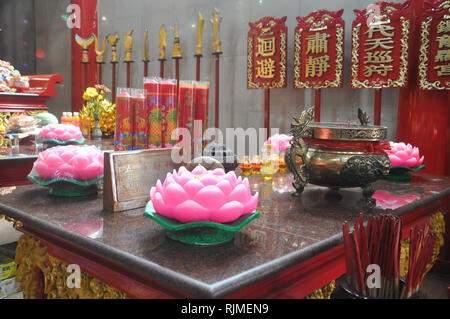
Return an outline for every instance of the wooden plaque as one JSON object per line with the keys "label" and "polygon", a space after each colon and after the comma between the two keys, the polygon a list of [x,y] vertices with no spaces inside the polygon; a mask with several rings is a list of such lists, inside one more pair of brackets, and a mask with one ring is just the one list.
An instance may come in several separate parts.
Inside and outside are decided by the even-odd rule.
{"label": "wooden plaque", "polygon": [[171,153],[175,148],[168,148],[166,149],[154,149],[134,151],[123,151],[119,152],[111,151],[105,152],[104,167],[104,183],[103,206],[104,210],[115,212],[137,208],[144,207],[149,200],[151,187],[155,186],[158,179],[163,182],[167,173],[172,171],[176,165],[172,162]]}

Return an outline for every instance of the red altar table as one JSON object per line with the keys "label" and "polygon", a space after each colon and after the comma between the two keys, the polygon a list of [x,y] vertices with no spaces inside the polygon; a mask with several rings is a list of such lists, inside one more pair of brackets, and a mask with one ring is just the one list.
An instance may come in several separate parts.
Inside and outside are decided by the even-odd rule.
{"label": "red altar table", "polygon": [[50,74],[46,75],[29,75],[30,88],[25,88],[16,93],[0,93],[0,112],[24,112],[28,110],[46,110],[47,108],[46,102],[53,96],[55,96],[57,92],[55,87],[55,83],[63,83],[63,77],[59,74]]}

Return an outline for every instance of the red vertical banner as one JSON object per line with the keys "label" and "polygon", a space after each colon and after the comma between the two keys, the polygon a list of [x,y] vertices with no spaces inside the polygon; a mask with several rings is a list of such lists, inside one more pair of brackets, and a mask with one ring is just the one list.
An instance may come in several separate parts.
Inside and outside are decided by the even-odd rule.
{"label": "red vertical banner", "polygon": [[287,66],[287,28],[285,24],[287,16],[280,18],[268,17],[264,17],[257,21],[249,23],[250,29],[248,33],[247,48],[247,89],[287,88],[286,72]]}
{"label": "red vertical banner", "polygon": [[149,78],[144,78],[144,88],[146,91],[147,121],[147,148],[158,148],[162,146],[162,124],[161,95],[161,79],[156,77]]}
{"label": "red vertical banner", "polygon": [[130,90],[129,88],[117,88],[116,116],[115,134],[114,139],[115,150],[117,151],[132,150],[133,146],[133,122],[134,113],[132,108]]}
{"label": "red vertical banner", "polygon": [[131,89],[131,100],[134,117],[133,118],[133,150],[146,149],[147,147],[147,108],[145,102],[146,97],[145,94],[145,90],[141,89]]}
{"label": "red vertical banner", "polygon": [[344,22],[342,18],[343,9],[335,12],[324,10],[315,11],[304,17],[297,17],[298,24],[294,33],[294,88],[338,88],[343,86],[344,45]]}
{"label": "red vertical banner", "polygon": [[423,12],[422,19],[420,26],[420,40],[421,42],[419,54],[419,88],[430,90],[436,89],[441,90],[450,90],[450,2],[447,0],[438,0],[436,1],[427,1],[424,3],[425,9]]}
{"label": "red vertical banner", "polygon": [[176,79],[168,79],[161,82],[161,93],[162,115],[162,140],[164,147],[172,147],[176,144],[176,140],[172,139],[172,132],[177,128],[178,118],[178,110],[176,101],[177,97],[177,83]]}
{"label": "red vertical banner", "polygon": [[379,2],[372,4],[365,10],[354,10],[356,17],[352,24],[351,74],[350,82],[351,88],[373,88],[406,87],[408,79],[408,50],[410,34],[410,0],[408,0],[403,3]]}
{"label": "red vertical banner", "polygon": [[[209,93],[209,88],[210,86],[208,81],[200,81],[195,83],[194,103],[195,107],[194,112],[194,120],[201,121],[202,131],[202,136],[208,127],[208,123]],[[206,147],[205,141],[202,141],[202,145]]]}

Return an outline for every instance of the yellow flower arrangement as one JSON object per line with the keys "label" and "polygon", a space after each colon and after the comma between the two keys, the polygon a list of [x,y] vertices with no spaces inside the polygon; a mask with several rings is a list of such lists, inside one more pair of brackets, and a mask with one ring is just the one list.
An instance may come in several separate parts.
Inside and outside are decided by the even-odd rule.
{"label": "yellow flower arrangement", "polygon": [[90,120],[91,129],[95,128],[95,122],[99,121],[100,128],[105,135],[111,135],[114,133],[115,125],[115,104],[112,104],[109,100],[104,98],[105,92],[111,92],[106,86],[102,85],[96,85],[93,87],[88,87],[83,94],[83,98],[86,102],[81,111],[80,114],[81,119],[89,118]]}

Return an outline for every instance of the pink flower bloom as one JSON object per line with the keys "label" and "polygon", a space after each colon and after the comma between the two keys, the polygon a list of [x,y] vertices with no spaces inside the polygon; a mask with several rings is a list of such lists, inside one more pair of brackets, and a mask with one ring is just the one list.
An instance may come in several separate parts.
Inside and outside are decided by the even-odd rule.
{"label": "pink flower bloom", "polygon": [[94,146],[77,146],[69,145],[67,146],[57,146],[40,153],[37,160],[33,163],[33,170],[35,170],[39,176],[45,179],[66,178],[76,180],[86,180],[98,177],[103,175],[103,153]]}
{"label": "pink flower bloom", "polygon": [[174,169],[173,173],[168,173],[163,184],[158,180],[155,187],[151,187],[150,196],[156,212],[166,217],[175,219],[181,222],[185,223],[197,221],[207,221],[223,223],[231,222],[243,215],[251,213],[256,209],[258,202],[258,193],[252,196],[251,193],[248,179],[237,178],[234,172],[225,173],[224,169],[207,170],[199,164],[191,173],[184,167],[180,167],[177,173]]}
{"label": "pink flower bloom", "polygon": [[61,141],[74,140],[78,140],[82,138],[82,133],[79,127],[75,126],[71,124],[50,124],[43,127],[39,133],[39,137],[43,139],[56,139]]}
{"label": "pink flower bloom", "polygon": [[267,144],[271,144],[271,151],[273,152],[277,152],[282,153],[286,151],[286,149],[290,147],[290,140],[291,140],[293,136],[284,134],[276,134],[272,136],[268,138],[268,139],[264,144],[264,148]]}
{"label": "pink flower bloom", "polygon": [[402,142],[398,143],[390,142],[391,150],[386,150],[386,154],[387,153],[391,161],[391,166],[397,166],[416,167],[422,165],[424,157],[420,157],[418,148],[414,147],[410,144],[406,144]]}

